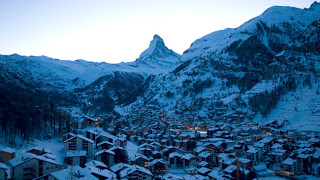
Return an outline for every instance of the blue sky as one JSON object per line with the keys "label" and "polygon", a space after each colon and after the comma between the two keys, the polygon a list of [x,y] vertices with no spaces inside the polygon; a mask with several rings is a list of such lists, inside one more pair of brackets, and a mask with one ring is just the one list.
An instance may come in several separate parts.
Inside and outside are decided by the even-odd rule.
{"label": "blue sky", "polygon": [[0,54],[42,55],[65,60],[85,59],[89,61],[106,62],[112,63],[132,61],[139,57],[140,53],[147,48],[154,34],[158,34],[162,37],[169,48],[181,54],[188,48],[193,41],[209,33],[230,27],[234,28],[239,26],[246,21],[261,14],[268,8],[275,5],[288,6],[303,8],[310,6],[315,0],[207,0],[163,0],[159,1],[151,0],[58,0],[51,1],[43,0],[0,0]]}

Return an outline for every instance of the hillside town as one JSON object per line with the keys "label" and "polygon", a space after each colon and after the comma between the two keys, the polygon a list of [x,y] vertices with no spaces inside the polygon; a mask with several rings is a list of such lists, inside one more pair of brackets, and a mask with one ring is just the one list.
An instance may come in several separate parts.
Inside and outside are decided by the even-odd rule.
{"label": "hillside town", "polygon": [[[59,142],[62,148],[59,154],[55,154],[46,147],[35,147],[18,154],[16,149],[6,147],[0,150],[0,179],[9,180],[28,179],[43,180],[52,179],[56,180],[69,179],[120,179],[137,180],[142,179],[185,180],[200,179],[204,180],[241,179],[245,180],[275,178],[301,179],[305,176],[316,179],[320,174],[320,141],[319,134],[315,132],[303,132],[281,128],[288,122],[269,121],[262,124],[256,123],[251,121],[254,115],[242,110],[221,108],[213,109],[211,113],[214,117],[220,117],[213,121],[194,114],[194,107],[190,106],[175,112],[172,117],[167,117],[165,112],[148,108],[142,109],[120,119],[112,121],[102,128],[99,118],[80,117],[73,122],[71,132],[66,132]],[[51,139],[46,135],[45,139]]]}

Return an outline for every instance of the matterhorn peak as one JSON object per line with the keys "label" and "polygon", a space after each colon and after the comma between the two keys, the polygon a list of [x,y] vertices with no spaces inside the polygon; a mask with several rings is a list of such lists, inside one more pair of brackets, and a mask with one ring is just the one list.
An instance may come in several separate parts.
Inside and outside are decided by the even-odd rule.
{"label": "matterhorn peak", "polygon": [[150,61],[154,61],[165,60],[167,61],[169,58],[171,62],[172,58],[173,59],[177,60],[180,56],[179,54],[171,50],[166,47],[164,42],[162,38],[157,34],[155,34],[150,42],[150,44],[148,48],[144,51],[141,54],[138,59],[138,61],[146,63],[150,63]]}

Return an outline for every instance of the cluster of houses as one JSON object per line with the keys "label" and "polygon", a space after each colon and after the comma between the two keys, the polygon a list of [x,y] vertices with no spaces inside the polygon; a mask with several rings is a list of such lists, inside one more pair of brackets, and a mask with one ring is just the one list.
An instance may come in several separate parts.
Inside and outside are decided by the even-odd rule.
{"label": "cluster of houses", "polygon": [[[251,122],[250,119],[238,119],[231,122],[224,120],[220,121],[180,120],[169,118],[162,112],[156,116],[148,111],[140,111],[145,115],[152,115],[153,119],[146,119],[128,122],[124,120],[114,122],[113,126],[118,128],[102,129],[99,125],[99,120],[85,117],[80,119],[74,123],[75,131],[66,133],[62,138],[63,147],[61,151],[64,161],[59,161],[56,154],[52,154],[49,149],[35,147],[22,154],[16,155],[16,150],[9,148],[5,148],[0,151],[0,179],[31,179],[44,180],[51,179],[55,180],[76,178],[83,179],[128,179],[132,180],[139,179],[163,179],[167,180],[176,179],[186,180],[191,179],[219,179],[244,179],[248,180],[257,178],[281,176],[291,178],[304,174],[318,176],[320,172],[320,138],[315,134],[309,134],[296,131],[279,129],[283,124],[276,121],[260,124]],[[239,116],[245,115],[239,111],[235,114]]]}

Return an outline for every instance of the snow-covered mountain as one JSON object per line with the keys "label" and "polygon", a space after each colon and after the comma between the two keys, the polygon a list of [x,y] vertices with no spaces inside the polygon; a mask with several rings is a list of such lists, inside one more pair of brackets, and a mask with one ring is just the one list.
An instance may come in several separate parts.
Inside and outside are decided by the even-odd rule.
{"label": "snow-covered mountain", "polygon": [[[0,56],[1,82],[2,87],[14,86],[33,92],[45,92],[45,97],[54,94],[60,94],[74,101],[89,111],[93,109],[102,111],[112,111],[114,107],[118,112],[122,113],[147,107],[157,108],[174,118],[181,118],[175,113],[191,107],[197,111],[193,118],[204,118],[208,120],[226,118],[212,112],[213,108],[240,109],[255,115],[253,120],[266,122],[276,120],[280,122],[287,120],[292,124],[286,128],[295,127],[302,129],[310,128],[309,124],[314,124],[314,129],[319,129],[320,123],[317,119],[320,99],[319,73],[320,67],[320,25],[320,4],[316,2],[309,8],[304,9],[277,6],[269,8],[259,16],[246,22],[238,28],[221,30],[209,34],[195,41],[181,56],[165,46],[164,42],[160,36],[155,34],[149,46],[134,62],[117,64],[97,63],[82,60],[72,61],[63,61],[46,57],[28,57],[16,55]],[[309,119],[308,125],[304,125],[304,119]]]}
{"label": "snow-covered mountain", "polygon": [[140,55],[139,59],[133,62],[114,64],[91,62],[83,60],[70,61],[54,59],[44,56],[21,56],[16,54],[10,55],[0,55],[1,80],[1,84],[4,88],[9,85],[18,87],[24,89],[28,87],[32,91],[37,90],[48,93],[54,92],[56,94],[64,95],[69,93],[77,95],[79,101],[87,101],[101,97],[108,97],[115,101],[122,101],[128,96],[138,90],[144,84],[146,79],[151,75],[169,72],[173,65],[177,62],[180,55],[170,50],[165,46],[164,42],[160,36],[155,35],[148,48]]}
{"label": "snow-covered mountain", "polygon": [[141,53],[139,57],[135,62],[137,64],[144,64],[148,66],[149,67],[157,68],[166,67],[170,67],[174,66],[181,55],[171,50],[166,47],[163,40],[159,35],[155,34],[152,41],[151,41],[149,46],[146,50]]}
{"label": "snow-covered mountain", "polygon": [[[180,118],[174,114],[187,107],[197,107],[197,117],[204,117],[208,119],[219,119],[216,114],[210,115],[211,109],[224,107],[230,109],[237,108],[257,114],[255,121],[262,121],[266,122],[274,120],[282,121],[287,120],[294,124],[303,124],[304,118],[298,119],[291,116],[276,116],[284,111],[305,111],[305,108],[300,109],[290,103],[287,110],[283,104],[287,99],[292,103],[299,103],[298,99],[292,99],[287,96],[293,93],[293,97],[304,96],[309,97],[303,101],[307,103],[309,98],[316,101],[320,98],[319,94],[318,79],[320,67],[319,29],[320,3],[314,2],[310,8],[302,9],[291,7],[283,7],[277,6],[269,8],[261,15],[246,22],[238,28],[221,30],[209,34],[195,41],[183,54],[174,70],[167,74],[157,76],[146,91],[143,97],[139,98],[131,107],[143,107],[147,104],[156,107],[161,107],[174,117]],[[320,121],[316,122],[314,115],[315,130],[320,126]],[[317,110],[318,106],[316,102],[313,108]],[[302,90],[307,88],[311,90]],[[306,128],[301,126],[300,129]]]}

